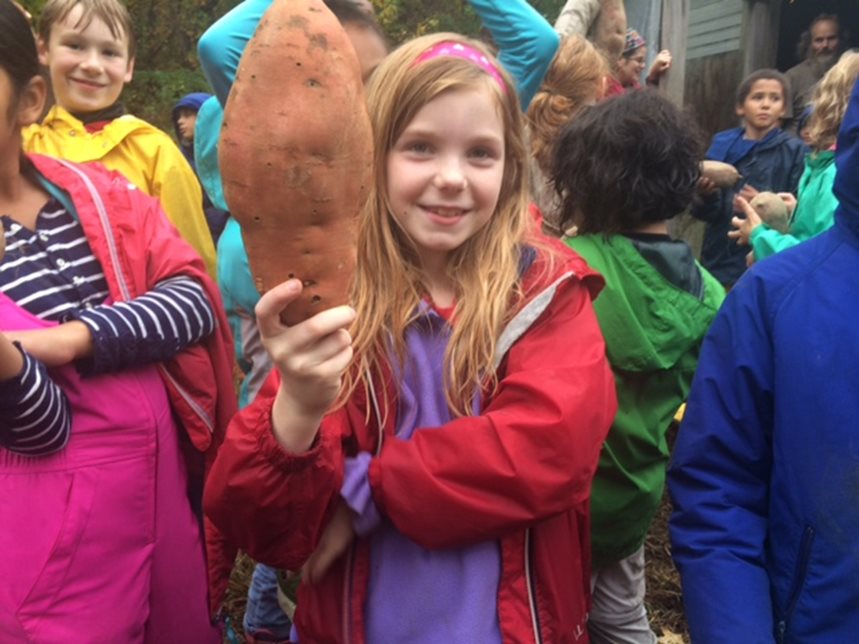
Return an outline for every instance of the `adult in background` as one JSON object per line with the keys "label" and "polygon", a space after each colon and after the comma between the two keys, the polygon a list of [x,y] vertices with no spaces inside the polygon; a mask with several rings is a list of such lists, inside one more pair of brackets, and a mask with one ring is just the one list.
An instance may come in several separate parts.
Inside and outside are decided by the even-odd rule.
{"label": "adult in background", "polygon": [[844,40],[838,16],[833,14],[820,14],[811,23],[808,30],[802,34],[798,49],[799,57],[804,60],[784,73],[789,80],[793,100],[785,114],[786,119],[798,118],[812,99],[815,86],[826,73],[837,61],[844,44]]}

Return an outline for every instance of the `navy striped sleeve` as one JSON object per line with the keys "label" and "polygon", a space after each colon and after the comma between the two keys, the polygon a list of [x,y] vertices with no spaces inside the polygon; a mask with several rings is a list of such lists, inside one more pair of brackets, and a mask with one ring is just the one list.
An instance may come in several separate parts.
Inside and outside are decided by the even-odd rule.
{"label": "navy striped sleeve", "polygon": [[71,428],[71,412],[68,399],[58,385],[53,382],[43,364],[22,350],[24,365],[21,372],[17,377],[0,383],[0,445],[10,451],[30,456],[45,455],[61,450],[68,444]]}
{"label": "navy striped sleeve", "polygon": [[114,372],[124,368],[165,361],[173,357],[184,348],[197,342],[214,331],[215,319],[212,305],[201,284],[189,276],[179,276],[158,282],[151,291],[130,301],[78,310],[72,317],[88,325],[94,340],[94,354],[90,359],[79,362],[78,366],[83,373],[91,375]]}

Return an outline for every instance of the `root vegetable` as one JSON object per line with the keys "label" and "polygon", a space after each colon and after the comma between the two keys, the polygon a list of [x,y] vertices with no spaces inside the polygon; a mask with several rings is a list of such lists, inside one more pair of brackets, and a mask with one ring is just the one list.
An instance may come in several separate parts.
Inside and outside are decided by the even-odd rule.
{"label": "root vegetable", "polygon": [[787,206],[783,199],[776,194],[771,192],[760,192],[751,200],[750,205],[768,226],[783,233],[787,233],[789,229],[789,223],[790,215],[788,211]]}
{"label": "root vegetable", "polygon": [[0,260],[1,262],[5,254],[6,243],[5,238],[5,231],[4,226],[2,222],[0,222]]}
{"label": "root vegetable", "polygon": [[729,188],[734,186],[739,180],[741,176],[734,166],[723,162],[708,160],[700,162],[702,177],[712,180],[718,188]]}
{"label": "root vegetable", "polygon": [[251,270],[260,293],[292,277],[300,279],[305,286],[301,296],[283,312],[284,323],[295,324],[326,308],[346,303],[356,256],[356,218],[365,201],[372,177],[372,131],[365,104],[360,66],[349,38],[322,0],[275,0],[264,16],[243,55],[226,107],[219,150],[225,197],[232,215],[240,222]]}

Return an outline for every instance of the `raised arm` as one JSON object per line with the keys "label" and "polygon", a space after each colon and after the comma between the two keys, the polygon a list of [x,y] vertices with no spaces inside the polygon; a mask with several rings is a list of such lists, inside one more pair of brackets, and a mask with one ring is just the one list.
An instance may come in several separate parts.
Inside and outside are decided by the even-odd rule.
{"label": "raised arm", "polygon": [[262,17],[271,4],[273,0],[246,0],[235,7],[206,30],[198,44],[198,53],[203,71],[221,105],[225,105],[237,71],[242,55],[247,44],[252,37]]}
{"label": "raised arm", "polygon": [[559,37],[550,24],[525,0],[468,0],[491,34],[499,49],[499,60],[513,77],[516,83],[522,109],[526,110],[531,100],[541,84],[544,76],[555,55],[560,42]]}

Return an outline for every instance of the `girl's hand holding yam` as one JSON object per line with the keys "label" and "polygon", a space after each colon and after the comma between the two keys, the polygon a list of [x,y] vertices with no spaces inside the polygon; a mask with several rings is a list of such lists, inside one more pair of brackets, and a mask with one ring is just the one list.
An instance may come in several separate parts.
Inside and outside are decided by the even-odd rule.
{"label": "girl's hand holding yam", "polygon": [[266,292],[256,306],[256,316],[263,344],[280,373],[281,383],[272,412],[272,421],[275,434],[282,447],[293,454],[307,452],[313,444],[320,422],[339,392],[342,376],[352,359],[352,339],[348,330],[355,318],[355,312],[350,306],[339,306],[325,310],[299,323],[288,326],[280,318],[284,309],[300,296],[303,288],[299,280],[291,279]]}

